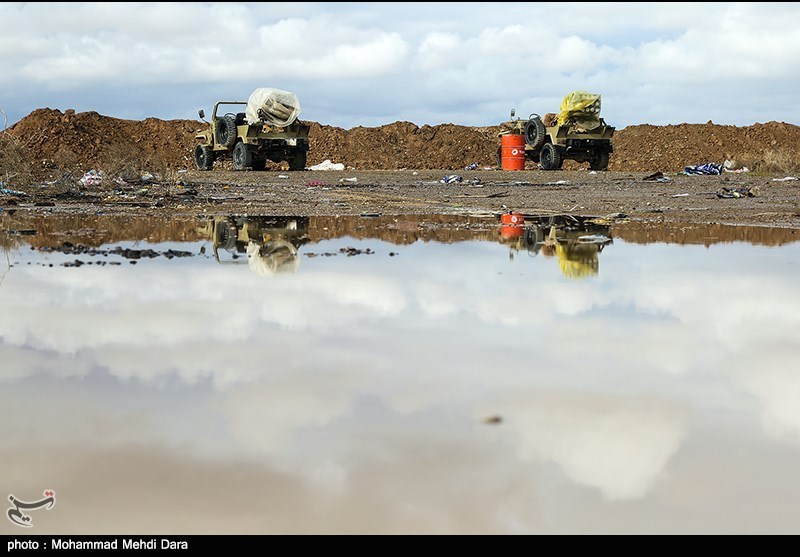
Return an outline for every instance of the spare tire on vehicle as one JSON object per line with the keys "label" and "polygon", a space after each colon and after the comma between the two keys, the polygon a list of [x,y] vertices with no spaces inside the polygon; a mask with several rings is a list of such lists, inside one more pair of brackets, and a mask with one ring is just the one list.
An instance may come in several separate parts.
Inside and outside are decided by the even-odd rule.
{"label": "spare tire on vehicle", "polygon": [[228,114],[218,120],[216,127],[216,140],[217,144],[229,149],[233,147],[236,141],[237,133],[236,116],[232,114]]}
{"label": "spare tire on vehicle", "polygon": [[536,150],[540,149],[544,144],[546,137],[546,129],[543,122],[539,116],[534,116],[526,123],[525,130],[525,137],[526,143]]}

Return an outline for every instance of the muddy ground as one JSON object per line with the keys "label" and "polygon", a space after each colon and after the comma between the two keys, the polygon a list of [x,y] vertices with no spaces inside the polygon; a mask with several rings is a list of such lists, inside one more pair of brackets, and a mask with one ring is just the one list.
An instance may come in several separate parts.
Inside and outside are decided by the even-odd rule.
{"label": "muddy ground", "polygon": [[[731,174],[720,176],[689,176],[667,173],[665,182],[645,181],[646,173],[608,172],[593,174],[586,171],[558,172],[528,171],[517,172],[485,171],[458,172],[464,181],[446,185],[440,182],[449,171],[405,171],[279,172],[182,171],[171,180],[157,183],[132,183],[124,186],[74,187],[56,183],[34,186],[24,196],[0,195],[0,207],[3,211],[36,214],[89,214],[188,217],[225,214],[322,216],[461,215],[495,216],[511,210],[529,214],[562,214],[606,216],[648,223],[710,223],[800,228],[800,181],[773,181],[784,175]],[[745,197],[722,198],[719,193],[738,192]]]}

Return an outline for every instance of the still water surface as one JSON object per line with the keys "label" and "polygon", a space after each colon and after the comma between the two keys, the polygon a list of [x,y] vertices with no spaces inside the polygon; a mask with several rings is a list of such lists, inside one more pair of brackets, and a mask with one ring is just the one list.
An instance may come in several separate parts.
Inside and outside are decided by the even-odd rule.
{"label": "still water surface", "polygon": [[800,498],[800,244],[794,231],[715,227],[585,226],[566,231],[544,222],[521,235],[481,221],[437,219],[224,219],[190,222],[107,219],[18,221],[6,216],[0,229],[0,463],[3,494],[34,502],[51,488],[59,501],[53,509],[29,511],[35,527],[24,531],[3,519],[0,532],[19,534],[376,533],[798,533],[797,502]]}

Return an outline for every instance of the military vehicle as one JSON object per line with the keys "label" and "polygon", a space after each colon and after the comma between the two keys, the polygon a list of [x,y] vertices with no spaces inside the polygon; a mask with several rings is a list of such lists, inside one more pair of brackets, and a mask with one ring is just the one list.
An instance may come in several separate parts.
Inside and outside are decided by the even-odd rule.
{"label": "military vehicle", "polygon": [[209,221],[201,233],[212,241],[213,257],[220,263],[235,263],[244,262],[243,255],[247,257],[246,261],[253,271],[263,276],[295,272],[300,264],[299,248],[310,242],[308,234],[309,228],[309,217],[264,217],[231,215],[217,217]]}
{"label": "military vehicle", "polygon": [[610,226],[602,223],[600,219],[570,215],[558,216],[541,216],[525,215],[524,224],[516,226],[501,226],[500,242],[508,246],[510,259],[514,259],[515,252],[525,252],[533,258],[540,254],[547,258],[557,256],[559,266],[564,276],[571,279],[582,279],[599,275],[599,254],[608,246],[613,244]]}
{"label": "military vehicle", "polygon": [[513,110],[511,126],[504,133],[524,134],[526,159],[540,164],[541,169],[548,171],[561,169],[565,160],[572,160],[582,163],[588,162],[591,170],[598,171],[607,171],[613,148],[612,139],[616,129],[609,125],[600,117],[601,101],[600,96],[582,92],[576,92],[566,97],[560,114],[547,114],[543,117],[533,113],[527,121],[518,120],[514,121],[515,112]]}
{"label": "military vehicle", "polygon": [[[300,110],[299,103],[293,94],[273,89],[259,89],[246,101],[220,101],[215,104],[211,120],[206,129],[199,131],[196,136],[197,144],[194,154],[196,166],[201,171],[211,171],[215,161],[224,158],[232,158],[234,170],[264,170],[268,160],[275,163],[288,162],[290,172],[305,170],[309,145],[310,125],[297,120]],[[199,110],[200,118],[205,121],[205,111]]]}

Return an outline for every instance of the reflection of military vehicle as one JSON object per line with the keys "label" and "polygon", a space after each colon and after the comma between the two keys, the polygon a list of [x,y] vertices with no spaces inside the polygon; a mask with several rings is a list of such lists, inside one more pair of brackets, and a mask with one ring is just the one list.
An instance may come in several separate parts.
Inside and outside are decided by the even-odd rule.
{"label": "reflection of military vehicle", "polygon": [[506,244],[514,251],[526,251],[532,258],[540,254],[546,257],[557,256],[562,273],[568,278],[579,279],[597,275],[599,271],[599,255],[605,247],[613,243],[609,226],[595,223],[593,218],[568,216],[554,216],[534,217],[526,216],[524,225],[512,232],[505,227],[501,229],[501,242]]}
{"label": "reflection of military vehicle", "polygon": [[[263,276],[295,272],[299,265],[299,248],[309,242],[308,233],[309,219],[305,217],[247,217],[230,216],[216,218],[208,224],[205,233],[212,240],[214,256],[218,262],[237,262],[242,255],[246,255],[248,264],[253,271]],[[230,254],[230,261],[225,257],[225,253]]]}
{"label": "reflection of military vehicle", "polygon": [[519,120],[514,121],[515,112],[512,112],[512,121],[506,133],[524,134],[526,157],[530,161],[538,162],[543,170],[561,170],[564,160],[573,160],[579,162],[589,162],[590,170],[603,171],[608,169],[610,155],[613,151],[612,139],[616,130],[600,118],[601,102],[600,96],[582,92],[576,92],[566,97],[560,114],[547,114],[543,117],[533,113],[526,122]]}
{"label": "reflection of military vehicle", "polygon": [[[199,170],[211,170],[215,161],[224,156],[232,156],[234,170],[263,170],[269,160],[276,163],[287,161],[292,171],[305,169],[309,144],[310,126],[297,120],[300,110],[299,103],[293,94],[273,89],[258,89],[248,101],[221,101],[216,103],[210,124],[196,135],[195,162]],[[240,112],[219,113],[222,106],[246,109]],[[202,109],[199,113],[201,119],[206,118]]]}

